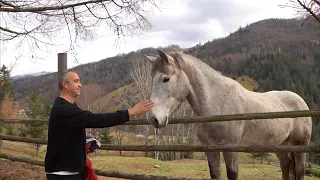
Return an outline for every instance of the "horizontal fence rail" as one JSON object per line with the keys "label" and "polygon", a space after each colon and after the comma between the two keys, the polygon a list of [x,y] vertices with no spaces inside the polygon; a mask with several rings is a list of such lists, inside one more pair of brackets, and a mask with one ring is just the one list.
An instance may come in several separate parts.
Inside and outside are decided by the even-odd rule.
{"label": "horizontal fence rail", "polygon": [[[278,146],[270,145],[266,145],[256,146],[258,145],[250,146],[198,146],[176,145],[146,145],[109,145],[103,144],[99,149],[103,150],[126,151],[166,151],[189,152],[222,152],[220,151],[229,152],[320,152],[320,145],[298,146],[286,146],[276,145]],[[28,138],[19,137],[11,136],[6,136],[0,135],[0,139],[5,140],[23,142],[39,144],[47,144],[47,140],[42,139]]]}
{"label": "horizontal fence rail", "polygon": [[[170,119],[168,124],[176,124],[199,123],[217,122],[230,121],[244,120],[263,119],[270,119],[285,118],[308,117],[312,116],[310,117],[320,116],[320,110],[304,110],[300,111],[295,111],[273,112],[259,113],[239,114],[227,115],[205,116],[199,116],[180,118],[174,118]],[[49,120],[34,120],[12,119],[1,119],[0,117],[0,123],[43,123],[47,124]],[[122,125],[149,125],[149,123],[145,120],[147,119],[134,119]]]}
{"label": "horizontal fence rail", "polygon": [[35,138],[29,138],[14,136],[8,136],[0,135],[0,139],[3,140],[13,141],[22,142],[30,143],[39,144],[47,144],[47,140],[43,139]]}
{"label": "horizontal fence rail", "polygon": [[[153,175],[135,174],[130,174],[114,171],[104,171],[97,169],[93,169],[97,175],[103,176],[120,178],[138,180],[201,180],[199,179],[181,178],[175,177],[157,176]],[[13,161],[22,162],[34,165],[43,166],[44,166],[44,162],[43,161],[35,160],[27,158],[22,157],[18,157],[6,154],[0,153],[0,158],[1,158]]]}
{"label": "horizontal fence rail", "polygon": [[172,146],[164,145],[147,145],[149,146],[143,145],[103,145],[98,149],[109,150],[117,150],[126,151],[165,151],[188,152],[320,152],[320,145],[310,146],[282,146],[280,145],[276,146],[266,145],[256,146],[258,145],[252,146],[212,146],[214,145],[206,146],[198,146],[176,145],[170,145]]}

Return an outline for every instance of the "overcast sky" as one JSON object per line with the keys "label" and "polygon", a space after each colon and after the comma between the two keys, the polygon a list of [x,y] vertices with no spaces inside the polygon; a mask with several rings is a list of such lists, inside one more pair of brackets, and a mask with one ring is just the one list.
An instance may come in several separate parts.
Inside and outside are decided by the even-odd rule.
{"label": "overcast sky", "polygon": [[[125,53],[139,49],[149,47],[167,46],[175,43],[181,47],[190,47],[200,43],[204,43],[213,39],[223,37],[236,30],[241,26],[245,26],[251,23],[268,18],[293,18],[296,14],[291,8],[280,8],[279,5],[285,5],[289,0],[219,0],[169,0],[172,1],[165,4],[161,7],[162,12],[157,12],[148,17],[153,26],[150,32],[128,39],[121,41],[116,45],[114,41],[116,37],[108,35],[104,33],[99,34],[94,41],[80,43],[82,47],[77,49],[77,63],[71,55],[68,56],[68,68],[114,56],[120,53]],[[14,59],[19,58],[13,70],[12,75],[16,75],[44,71],[57,72],[57,54],[60,49],[52,47],[49,53],[45,54],[46,60],[31,60],[27,57],[21,57],[15,53],[15,50],[11,50],[1,51],[1,64],[10,65]],[[1,49],[5,48],[2,45]]]}

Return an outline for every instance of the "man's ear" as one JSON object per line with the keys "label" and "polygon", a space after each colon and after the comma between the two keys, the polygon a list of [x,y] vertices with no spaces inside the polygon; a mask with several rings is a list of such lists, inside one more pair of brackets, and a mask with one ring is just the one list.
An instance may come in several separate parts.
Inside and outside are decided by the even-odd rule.
{"label": "man's ear", "polygon": [[62,85],[63,87],[67,87],[68,85],[67,81],[62,81]]}

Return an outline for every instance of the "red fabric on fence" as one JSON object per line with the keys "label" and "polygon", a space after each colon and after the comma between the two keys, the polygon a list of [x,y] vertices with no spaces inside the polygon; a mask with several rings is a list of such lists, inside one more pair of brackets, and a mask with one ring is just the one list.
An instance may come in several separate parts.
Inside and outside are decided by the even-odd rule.
{"label": "red fabric on fence", "polygon": [[[93,171],[92,167],[92,163],[87,157],[86,159],[86,165],[84,171],[85,176],[85,180],[98,180],[98,178],[94,171]],[[91,143],[87,143],[89,144],[86,144],[86,152],[87,154],[92,153],[89,149],[91,145]]]}

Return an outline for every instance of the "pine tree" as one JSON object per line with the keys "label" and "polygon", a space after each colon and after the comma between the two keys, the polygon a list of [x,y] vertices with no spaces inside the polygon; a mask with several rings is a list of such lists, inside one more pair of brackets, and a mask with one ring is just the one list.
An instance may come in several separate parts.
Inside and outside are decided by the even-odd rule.
{"label": "pine tree", "polygon": [[[28,118],[40,120],[48,120],[50,113],[51,106],[47,103],[46,104],[45,99],[37,90],[33,90],[29,95],[27,101],[27,105],[26,114]],[[47,129],[47,125],[41,122],[33,122],[31,123],[26,123],[24,128],[20,129],[20,135],[23,136],[28,136],[32,138],[45,138],[45,133]],[[37,148],[37,150],[36,154],[38,155],[40,146],[40,144],[36,144]]]}
{"label": "pine tree", "polygon": [[3,65],[0,70],[0,103],[2,102],[5,96],[8,96],[9,98],[13,98],[14,94],[14,90],[11,81],[12,81],[11,77],[10,72],[6,66],[4,65]]}
{"label": "pine tree", "polygon": [[11,136],[15,136],[15,132],[14,127],[13,125],[7,125],[6,128],[6,135]]}
{"label": "pine tree", "polygon": [[[0,117],[4,115],[3,113],[4,109],[2,109],[4,105],[3,104],[6,97],[9,101],[10,100],[14,97],[14,90],[11,81],[12,80],[11,77],[10,72],[6,66],[4,65],[3,65],[0,70]],[[6,126],[6,134],[9,135],[14,135],[14,130],[13,126]],[[0,127],[0,133],[2,133],[4,129],[4,127]],[[2,144],[2,140],[0,140],[0,147]]]}
{"label": "pine tree", "polygon": [[100,138],[101,143],[106,144],[110,144],[114,143],[114,139],[110,133],[110,132],[109,128],[103,128],[101,133]]}

